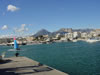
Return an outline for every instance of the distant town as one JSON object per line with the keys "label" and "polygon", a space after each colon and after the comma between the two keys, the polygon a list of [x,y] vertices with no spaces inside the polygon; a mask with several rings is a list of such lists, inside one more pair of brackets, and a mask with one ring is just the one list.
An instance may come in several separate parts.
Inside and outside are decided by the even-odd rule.
{"label": "distant town", "polygon": [[[39,31],[35,34],[30,36],[22,37],[16,37],[17,41],[19,45],[24,45],[39,44],[45,44],[57,42],[67,42],[71,41],[72,42],[76,42],[80,40],[90,42],[95,42],[100,41],[100,29],[78,29],[66,28],[62,28],[57,31],[53,32],[52,33],[44,29],[43,29]],[[0,45],[5,45],[10,46],[14,45],[13,38],[14,37],[6,37],[4,38],[0,37]]]}

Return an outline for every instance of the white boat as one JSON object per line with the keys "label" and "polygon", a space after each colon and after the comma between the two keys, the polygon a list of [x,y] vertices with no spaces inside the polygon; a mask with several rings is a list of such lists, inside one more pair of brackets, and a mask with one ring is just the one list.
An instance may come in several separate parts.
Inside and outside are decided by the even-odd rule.
{"label": "white boat", "polygon": [[72,42],[77,42],[77,40],[72,40]]}
{"label": "white boat", "polygon": [[91,43],[92,43],[100,41],[100,40],[96,39],[89,39],[85,41]]}

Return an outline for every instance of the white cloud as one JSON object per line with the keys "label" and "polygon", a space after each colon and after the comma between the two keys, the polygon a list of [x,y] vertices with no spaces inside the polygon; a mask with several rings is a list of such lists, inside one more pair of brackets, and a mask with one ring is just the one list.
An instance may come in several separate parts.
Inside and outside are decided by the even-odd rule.
{"label": "white cloud", "polygon": [[0,29],[5,30],[9,28],[7,27],[9,26],[5,25]]}
{"label": "white cloud", "polygon": [[19,10],[19,8],[13,5],[8,5],[7,8],[7,10],[13,12]]}
{"label": "white cloud", "polygon": [[21,32],[28,31],[28,28],[26,28],[26,24],[22,24],[21,27],[22,28],[16,28],[14,29],[16,33],[17,32]]}

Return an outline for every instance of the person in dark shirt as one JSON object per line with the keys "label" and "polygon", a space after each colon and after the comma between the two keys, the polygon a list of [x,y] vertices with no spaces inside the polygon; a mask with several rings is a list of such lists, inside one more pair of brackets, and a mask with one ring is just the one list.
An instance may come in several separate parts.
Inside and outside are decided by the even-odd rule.
{"label": "person in dark shirt", "polygon": [[15,56],[18,57],[19,55],[19,51],[16,51]]}
{"label": "person in dark shirt", "polygon": [[18,57],[19,55],[19,53],[15,53],[15,56]]}

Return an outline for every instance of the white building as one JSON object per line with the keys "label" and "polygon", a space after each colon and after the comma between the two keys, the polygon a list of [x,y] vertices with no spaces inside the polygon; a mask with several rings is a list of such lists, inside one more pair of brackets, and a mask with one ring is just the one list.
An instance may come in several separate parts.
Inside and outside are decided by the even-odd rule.
{"label": "white building", "polygon": [[73,38],[77,38],[81,37],[81,34],[78,32],[73,32]]}
{"label": "white building", "polygon": [[88,33],[87,33],[83,32],[85,33],[81,33],[81,38],[88,38]]}
{"label": "white building", "polygon": [[67,38],[63,37],[59,40],[63,41],[67,41]]}
{"label": "white building", "polygon": [[66,33],[65,36],[65,38],[69,39],[73,39],[73,33]]}
{"label": "white building", "polygon": [[56,38],[62,37],[63,35],[59,33],[57,35],[56,33]]}
{"label": "white building", "polygon": [[32,42],[35,38],[36,37],[30,36],[25,38],[28,42]]}
{"label": "white building", "polygon": [[92,31],[89,33],[94,37],[96,37],[98,34],[96,32]]}

